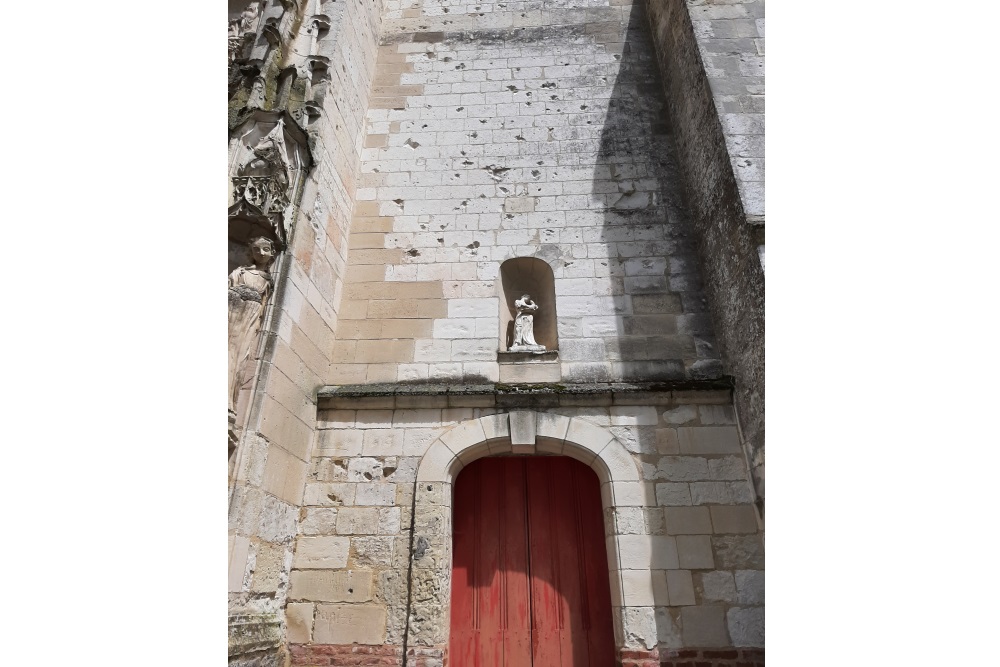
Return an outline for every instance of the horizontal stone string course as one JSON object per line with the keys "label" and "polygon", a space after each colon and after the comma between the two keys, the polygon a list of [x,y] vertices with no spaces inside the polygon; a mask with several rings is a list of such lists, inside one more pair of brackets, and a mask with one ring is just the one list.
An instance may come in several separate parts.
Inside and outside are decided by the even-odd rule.
{"label": "horizontal stone string course", "polygon": [[[327,644],[292,644],[290,648],[292,665],[304,667],[344,667],[389,665],[403,667],[403,647],[391,645],[376,646],[352,644],[337,645]],[[407,655],[406,667],[447,667],[447,649],[443,647],[409,648]]]}

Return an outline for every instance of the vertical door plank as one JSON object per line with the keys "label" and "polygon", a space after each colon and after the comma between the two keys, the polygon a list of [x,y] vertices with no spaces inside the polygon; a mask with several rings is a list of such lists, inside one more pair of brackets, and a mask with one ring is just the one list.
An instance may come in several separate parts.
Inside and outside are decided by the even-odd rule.
{"label": "vertical door plank", "polygon": [[502,463],[504,507],[502,545],[504,556],[504,571],[506,576],[504,655],[505,665],[531,665],[530,578],[529,574],[526,482],[526,459],[509,457],[497,460]]}

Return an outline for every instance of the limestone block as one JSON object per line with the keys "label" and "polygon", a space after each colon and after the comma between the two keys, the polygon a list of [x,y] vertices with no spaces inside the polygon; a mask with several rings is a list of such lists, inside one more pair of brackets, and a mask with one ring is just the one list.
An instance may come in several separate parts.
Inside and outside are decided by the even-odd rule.
{"label": "limestone block", "polygon": [[681,612],[677,609],[672,610],[664,607],[658,607],[655,611],[655,618],[658,642],[663,646],[674,647],[678,647],[683,645],[679,616]]}
{"label": "limestone block", "polygon": [[663,419],[667,424],[676,425],[682,425],[696,420],[698,416],[698,411],[696,406],[688,405],[684,405],[673,409],[665,411],[662,415]]}
{"label": "limestone block", "polygon": [[392,507],[379,509],[378,534],[383,535],[396,535],[400,533],[401,527],[401,507]]}
{"label": "limestone block", "polygon": [[460,423],[442,434],[439,440],[446,445],[453,453],[457,453],[465,448],[487,440],[482,424],[479,420],[469,420]]}
{"label": "limestone block", "polygon": [[350,570],[291,570],[289,599],[328,602],[364,602],[372,599],[373,587],[373,575],[372,571]]}
{"label": "limestone block", "polygon": [[536,417],[534,412],[528,411],[513,411],[509,413],[510,437],[512,446],[514,453],[523,453],[527,454],[534,453],[536,434]]}
{"label": "limestone block", "polygon": [[620,609],[622,629],[624,636],[624,647],[629,648],[644,648],[651,651],[657,644],[657,632],[655,615],[653,607],[623,607]]}
{"label": "limestone block", "polygon": [[727,571],[712,571],[698,574],[699,580],[699,592],[702,600],[706,602],[723,602],[732,603],[737,600],[737,590],[732,573]]}
{"label": "limestone block", "polygon": [[716,558],[716,567],[720,569],[764,569],[764,548],[760,535],[724,535],[712,537],[712,543]]}
{"label": "limestone block", "polygon": [[651,506],[655,504],[655,488],[653,484],[639,481],[612,481],[613,504],[617,507],[622,506]]}
{"label": "limestone block", "polygon": [[676,429],[668,428],[660,428],[655,431],[657,453],[671,455],[680,453],[679,444]]}
{"label": "limestone block", "polygon": [[689,483],[662,483],[656,485],[656,500],[658,505],[665,506],[677,506],[692,505],[692,500]]}
{"label": "limestone block", "polygon": [[295,553],[293,559],[293,567],[299,569],[315,569],[319,568],[330,569],[344,568],[347,564],[350,542],[349,538],[330,536],[315,537],[309,536],[300,536],[297,541]]}
{"label": "limestone block", "polygon": [[664,507],[664,512],[667,535],[676,535],[697,534],[704,535],[712,533],[712,523],[709,508],[701,506],[692,507]]}
{"label": "limestone block", "polygon": [[701,422],[704,425],[730,425],[736,423],[735,412],[732,406],[724,405],[700,405],[698,409]]}
{"label": "limestone block", "polygon": [[707,648],[730,646],[726,630],[726,624],[723,607],[711,605],[684,606],[681,610],[681,620],[684,646]]}
{"label": "limestone block", "polygon": [[292,644],[299,643],[307,643],[312,641],[312,632],[314,616],[314,605],[311,603],[289,603],[286,607],[287,641]]}
{"label": "limestone block", "polygon": [[303,504],[307,506],[334,506],[349,505],[354,503],[355,485],[347,483],[312,483],[306,485]]}
{"label": "limestone block", "polygon": [[[622,582],[622,600],[625,606],[655,606],[656,602],[653,587],[653,573],[649,570],[622,570],[620,574]],[[662,579],[662,571],[656,572]]]}
{"label": "limestone block", "polygon": [[436,440],[424,454],[417,472],[417,482],[450,482],[453,475],[457,475],[463,464],[456,458],[454,453],[441,440]]}
{"label": "limestone block", "polygon": [[690,483],[693,504],[722,504],[727,505],[748,504],[754,502],[753,493],[748,482],[694,482]]}
{"label": "limestone block", "polygon": [[696,604],[692,575],[689,570],[669,570],[664,573],[669,594],[669,604],[672,606],[679,606],[692,605]]}
{"label": "limestone block", "polygon": [[378,458],[368,457],[360,457],[351,459],[348,464],[348,481],[363,483],[372,482],[383,478],[383,464]]}
{"label": "limestone block", "polygon": [[487,456],[491,454],[491,445],[487,442],[484,442],[474,445],[463,450],[459,453],[457,458],[465,465],[466,465],[480,458]]}
{"label": "limestone block", "polygon": [[336,519],[338,510],[335,508],[305,508],[305,515],[299,525],[299,532],[305,535],[331,535],[336,533]]}
{"label": "limestone block", "polygon": [[241,592],[243,589],[244,580],[247,567],[250,545],[249,539],[243,536],[235,535],[230,538],[229,553],[229,586],[228,590],[231,592]]}
{"label": "limestone block", "polygon": [[316,454],[320,456],[359,456],[362,451],[362,440],[364,433],[360,431],[350,430],[322,430],[318,432]]}
{"label": "limestone block", "polygon": [[570,421],[569,417],[559,414],[544,412],[536,413],[536,445],[539,451],[545,451],[551,453],[561,453]]}
{"label": "limestone block", "polygon": [[755,509],[750,505],[741,505],[729,506],[722,505],[711,507],[711,513],[712,525],[715,533],[756,533],[758,529]]}
{"label": "limestone block", "polygon": [[352,568],[363,569],[373,569],[391,566],[392,561],[393,537],[350,537],[351,556],[350,561]]}
{"label": "limestone block", "polygon": [[737,591],[736,601],[742,605],[764,605],[764,570],[737,570],[735,573],[736,593]]}
{"label": "limestone block", "polygon": [[[613,435],[606,429],[583,419],[573,418],[569,424],[566,435],[566,441],[567,445],[564,449],[564,453],[582,461],[589,456],[589,460],[583,461],[589,464],[613,439]],[[581,450],[588,453],[592,451],[593,457],[583,453],[577,454]]]}
{"label": "limestone block", "polygon": [[[616,441],[614,440],[601,450],[598,459],[607,469],[607,480],[618,482],[640,482],[640,477],[633,457]],[[599,475],[602,482],[606,481],[603,475]]]}
{"label": "limestone block", "polygon": [[344,507],[339,510],[337,521],[336,532],[342,535],[372,535],[378,532],[379,509],[375,508],[351,507]]}
{"label": "limestone block", "polygon": [[395,428],[388,430],[379,429],[363,431],[363,441],[362,452],[364,456],[398,456],[403,454],[405,430]]}
{"label": "limestone block", "polygon": [[677,544],[672,536],[626,535],[617,536],[619,565],[623,569],[679,569]]}
{"label": "limestone block", "polygon": [[391,506],[395,504],[396,498],[396,491],[397,485],[389,483],[361,483],[356,485],[355,504],[361,506]]}
{"label": "limestone block", "polygon": [[656,426],[658,423],[658,415],[655,407],[649,406],[614,406],[610,408],[611,424],[617,426]]}
{"label": "limestone block", "polygon": [[749,607],[747,608],[732,608],[727,612],[726,619],[733,646],[744,647],[764,647],[764,607]]}
{"label": "limestone block", "polygon": [[681,453],[688,454],[741,454],[738,432],[735,426],[704,426],[702,427],[681,427],[677,429]]}
{"label": "limestone block", "polygon": [[715,566],[714,562],[711,539],[708,535],[677,535],[676,540],[677,551],[681,569],[710,569]]}
{"label": "limestone block", "polygon": [[484,434],[489,441],[508,438],[510,434],[509,423],[509,419],[507,413],[501,413],[492,415],[485,416],[480,419],[484,432]]}
{"label": "limestone block", "polygon": [[351,644],[382,645],[385,640],[386,612],[384,607],[376,605],[336,604],[317,604],[315,626],[313,641],[319,644]]}
{"label": "limestone block", "polygon": [[743,458],[738,456],[728,456],[725,457],[709,459],[708,462],[709,475],[708,479],[715,480],[748,480],[748,476],[745,464]]}
{"label": "limestone block", "polygon": [[708,459],[690,456],[666,456],[659,459],[657,467],[656,478],[671,481],[693,481],[709,479]]}

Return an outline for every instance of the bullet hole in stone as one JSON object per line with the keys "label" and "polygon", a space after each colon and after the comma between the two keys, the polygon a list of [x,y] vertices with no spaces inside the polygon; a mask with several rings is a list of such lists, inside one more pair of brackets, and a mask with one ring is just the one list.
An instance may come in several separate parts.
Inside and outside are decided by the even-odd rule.
{"label": "bullet hole in stone", "polygon": [[464,151],[460,151],[460,154],[463,156],[467,155],[466,154],[466,152]]}
{"label": "bullet hole in stone", "polygon": [[454,178],[460,178],[460,174],[459,173],[455,173],[457,174],[454,174]]}
{"label": "bullet hole in stone", "polygon": [[432,486],[430,485],[429,484],[426,488],[427,491],[431,491],[432,490]]}
{"label": "bullet hole in stone", "polygon": [[507,213],[509,214],[505,214],[506,219],[513,219],[515,215]]}
{"label": "bullet hole in stone", "polygon": [[464,107],[459,107],[455,110],[458,111],[459,111],[459,112],[464,110]]}
{"label": "bullet hole in stone", "polygon": [[544,162],[542,161],[538,161],[536,164],[540,166],[544,164]]}
{"label": "bullet hole in stone", "polygon": [[476,241],[474,241],[474,242],[466,246],[467,248],[471,250],[478,249],[480,246],[480,242]]}
{"label": "bullet hole in stone", "polygon": [[478,198],[482,199],[486,199],[486,195],[484,194],[482,194],[478,196],[480,197]]}
{"label": "bullet hole in stone", "polygon": [[353,594],[353,588],[349,588],[348,590],[349,594]]}
{"label": "bullet hole in stone", "polygon": [[521,141],[525,141],[525,137],[524,137],[521,135],[517,135],[515,138],[516,140]]}
{"label": "bullet hole in stone", "polygon": [[427,124],[423,124],[421,129],[425,129],[429,126]]}
{"label": "bullet hole in stone", "polygon": [[380,170],[378,168],[374,168],[373,171],[375,173],[380,173]]}
{"label": "bullet hole in stone", "polygon": [[331,494],[327,494],[328,499],[335,503],[340,503],[341,499],[334,493],[329,493]]}
{"label": "bullet hole in stone", "polygon": [[481,119],[478,121],[482,124],[486,124],[488,122],[487,119]]}
{"label": "bullet hole in stone", "polygon": [[532,176],[537,178],[538,177],[540,176],[541,172],[538,170],[532,170],[531,173]]}
{"label": "bullet hole in stone", "polygon": [[592,124],[592,121],[587,121],[586,125],[587,124]]}
{"label": "bullet hole in stone", "polygon": [[449,13],[450,12],[449,8],[443,8],[443,12],[445,13]]}
{"label": "bullet hole in stone", "polygon": [[371,481],[373,480],[373,475],[369,472],[365,471],[367,472],[362,473],[363,477],[365,477],[366,480]]}
{"label": "bullet hole in stone", "polygon": [[581,111],[582,110],[586,110],[588,107],[588,105],[584,104],[580,106]]}
{"label": "bullet hole in stone", "polygon": [[412,149],[415,149],[420,146],[420,144],[412,139],[413,138],[408,138],[404,143],[404,144]]}
{"label": "bullet hole in stone", "polygon": [[519,67],[515,68],[515,71],[521,71],[521,69],[522,68]]}
{"label": "bullet hole in stone", "polygon": [[553,82],[547,82],[543,84],[540,87],[544,89],[548,89],[555,88],[556,84]]}
{"label": "bullet hole in stone", "polygon": [[405,253],[412,257],[416,257],[420,255],[420,252],[416,249],[414,248],[409,250]]}
{"label": "bullet hole in stone", "polygon": [[457,70],[464,70],[466,67],[467,66],[463,63],[461,63],[455,66],[456,71]]}
{"label": "bullet hole in stone", "polygon": [[526,102],[526,106],[532,106],[532,103],[530,102]]}
{"label": "bullet hole in stone", "polygon": [[532,96],[532,92],[528,91],[526,94],[526,96]]}
{"label": "bullet hole in stone", "polygon": [[382,474],[383,472],[383,477],[387,477],[389,476],[396,471],[396,467],[394,466],[385,466],[383,469]]}
{"label": "bullet hole in stone", "polygon": [[454,59],[452,58],[453,57],[447,56],[442,59],[444,63],[445,62],[450,62]]}
{"label": "bullet hole in stone", "polygon": [[444,238],[436,238],[437,242],[443,245],[444,243]]}
{"label": "bullet hole in stone", "polygon": [[462,163],[462,164],[467,166],[475,164],[473,162],[468,160],[464,160]]}
{"label": "bullet hole in stone", "polygon": [[552,100],[557,100],[559,99],[557,95],[551,95],[550,98]]}
{"label": "bullet hole in stone", "polygon": [[475,131],[470,134],[471,138],[478,138],[478,132],[475,132]]}
{"label": "bullet hole in stone", "polygon": [[393,200],[393,202],[402,209],[404,207],[404,203],[405,203],[403,199],[397,199]]}
{"label": "bullet hole in stone", "polygon": [[518,92],[519,89],[514,85],[508,85],[507,88],[509,91],[514,92]]}

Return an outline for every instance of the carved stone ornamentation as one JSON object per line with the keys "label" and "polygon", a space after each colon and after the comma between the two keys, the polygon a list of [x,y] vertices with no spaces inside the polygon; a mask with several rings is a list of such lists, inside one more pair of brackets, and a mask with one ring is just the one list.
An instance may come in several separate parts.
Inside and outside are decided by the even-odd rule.
{"label": "carved stone ornamentation", "polygon": [[231,204],[229,211],[229,236],[231,241],[241,248],[240,253],[250,239],[257,236],[265,236],[275,241],[277,251],[283,250],[287,243],[291,217],[289,205],[311,161],[307,145],[308,140],[291,116],[284,112],[271,112],[258,110],[251,113],[234,133],[232,149]]}
{"label": "carved stone ornamentation", "polygon": [[524,294],[514,302],[517,313],[514,322],[514,338],[513,345],[508,349],[512,352],[536,352],[545,351],[545,346],[537,343],[534,337],[534,312],[539,309],[538,303],[533,302],[529,294]]}
{"label": "carved stone ornamentation", "polygon": [[247,378],[245,366],[256,350],[264,311],[273,286],[269,268],[277,253],[273,240],[265,237],[259,237],[252,240],[250,248],[254,263],[238,267],[230,274],[228,284],[229,334],[229,414],[232,422],[239,391]]}
{"label": "carved stone ornamentation", "polygon": [[229,61],[232,62],[240,57],[244,46],[253,39],[259,24],[262,2],[254,1],[248,4],[239,17],[230,20],[228,27],[228,41]]}

